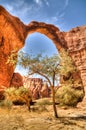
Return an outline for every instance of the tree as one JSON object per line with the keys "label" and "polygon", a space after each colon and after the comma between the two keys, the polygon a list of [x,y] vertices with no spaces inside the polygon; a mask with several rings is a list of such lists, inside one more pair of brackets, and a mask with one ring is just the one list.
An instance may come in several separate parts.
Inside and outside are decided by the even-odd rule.
{"label": "tree", "polygon": [[28,68],[29,72],[28,70],[28,75],[37,74],[38,74],[44,77],[48,82],[51,88],[52,92],[52,99],[53,105],[54,115],[57,119],[58,116],[56,107],[55,102],[55,91],[54,89],[55,85],[55,81],[57,80],[59,73],[59,60],[60,60],[58,55],[54,55],[51,57],[44,56],[46,57],[44,57],[40,54],[38,54],[38,55],[34,57],[32,56],[28,56],[27,54],[21,53],[20,56],[19,60],[19,64],[23,66],[24,68]]}
{"label": "tree", "polygon": [[76,66],[75,66],[73,61],[71,57],[68,52],[69,51],[65,51],[64,49],[61,49],[60,54],[60,67],[59,71],[60,75],[60,79],[61,85],[65,86],[63,85],[65,84],[69,86],[69,83],[71,87],[74,86],[74,82],[75,80],[73,76],[76,72],[77,74],[77,70]]}
{"label": "tree", "polygon": [[[66,77],[74,71],[75,71],[75,68],[71,58],[68,53],[68,52],[63,49],[62,49],[60,53],[60,55],[54,55],[51,57],[46,57],[48,56],[43,57],[42,54],[38,54],[37,56],[31,56],[22,52],[19,54],[18,63],[18,64],[22,65],[22,67],[26,68],[28,71],[28,75],[37,74],[38,74],[44,77],[48,82],[51,88],[52,92],[52,97],[53,105],[54,115],[57,119],[58,116],[56,107],[55,102],[55,88],[54,90],[55,85],[55,81],[59,80],[58,79],[58,76],[61,75],[65,76]],[[9,62],[16,63],[12,60],[14,59],[15,61],[14,57],[10,58],[12,59],[11,61],[9,57],[8,61],[9,60],[8,64]],[[70,76],[69,77],[70,79]]]}
{"label": "tree", "polygon": [[71,57],[69,55],[68,51],[66,51],[63,49],[61,49],[60,54],[60,74],[66,76],[70,73],[73,73],[74,72],[76,68],[73,62]]}

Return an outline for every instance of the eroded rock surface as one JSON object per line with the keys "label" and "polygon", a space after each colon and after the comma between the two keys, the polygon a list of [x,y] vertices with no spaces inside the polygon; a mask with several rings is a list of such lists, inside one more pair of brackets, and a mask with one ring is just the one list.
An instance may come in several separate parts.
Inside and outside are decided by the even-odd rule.
{"label": "eroded rock surface", "polygon": [[23,77],[18,73],[13,73],[13,77],[12,77],[10,86],[13,87],[19,88],[19,87],[23,86]]}
{"label": "eroded rock surface", "polygon": [[43,83],[43,80],[39,78],[31,78],[25,77],[23,78],[24,86],[28,88],[29,88],[30,91],[33,99],[37,99],[45,97],[49,97],[50,95],[50,90],[47,84]]}
{"label": "eroded rock surface", "polygon": [[14,72],[15,66],[12,64],[6,64],[8,58],[13,50],[14,50],[17,52],[24,46],[26,37],[30,34],[36,32],[38,32],[44,34],[53,41],[53,42],[58,50],[61,51],[62,47],[63,48],[70,51],[69,52],[76,66],[79,71],[80,80],[82,80],[83,85],[85,88],[85,96],[86,94],[86,26],[78,27],[73,29],[68,32],[61,32],[58,28],[53,25],[34,21],[25,26],[18,18],[13,16],[6,11],[1,5],[0,8],[0,86],[5,86],[9,87]]}
{"label": "eroded rock surface", "polygon": [[[64,37],[67,43],[68,49],[73,60],[79,72],[79,74],[82,80],[83,85],[85,89],[85,93],[86,91],[86,26],[81,26],[83,27],[77,27],[73,29],[68,32],[66,32]],[[76,77],[75,78],[76,80]]]}
{"label": "eroded rock surface", "polygon": [[11,64],[6,64],[6,63],[8,59],[8,58],[13,50],[16,50],[17,53],[18,51],[24,44],[25,38],[25,33],[24,35],[25,30],[25,26],[19,19],[15,17],[10,15],[1,5],[0,7],[0,87],[1,85],[9,87],[10,83],[11,80],[13,75],[14,69],[15,67]]}

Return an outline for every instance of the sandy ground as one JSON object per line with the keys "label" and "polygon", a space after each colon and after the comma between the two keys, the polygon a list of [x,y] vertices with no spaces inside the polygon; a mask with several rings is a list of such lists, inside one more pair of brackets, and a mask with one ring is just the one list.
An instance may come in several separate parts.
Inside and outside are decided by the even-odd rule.
{"label": "sandy ground", "polygon": [[47,109],[43,111],[39,111],[37,110],[29,112],[26,106],[14,106],[10,109],[4,108],[0,108],[0,130],[86,130],[86,107],[80,108],[57,108],[59,117],[58,119],[55,119],[53,116],[52,106],[47,106]]}

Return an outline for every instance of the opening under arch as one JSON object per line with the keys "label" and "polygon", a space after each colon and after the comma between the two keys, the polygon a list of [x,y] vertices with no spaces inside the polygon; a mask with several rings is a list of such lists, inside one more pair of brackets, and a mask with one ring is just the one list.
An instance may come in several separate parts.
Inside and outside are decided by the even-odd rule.
{"label": "opening under arch", "polygon": [[[38,54],[41,54],[42,52],[43,56],[47,56],[46,55],[49,57],[55,54],[58,54],[58,51],[55,45],[52,40],[47,37],[47,36],[37,32],[36,32],[34,33],[33,33],[27,37],[24,47],[20,50],[19,51],[20,54],[20,51],[24,51],[23,52],[28,54],[29,55],[33,55],[34,56]],[[25,76],[26,74],[27,76],[27,70],[23,69],[20,65],[16,65],[15,72],[21,73],[20,74]]]}

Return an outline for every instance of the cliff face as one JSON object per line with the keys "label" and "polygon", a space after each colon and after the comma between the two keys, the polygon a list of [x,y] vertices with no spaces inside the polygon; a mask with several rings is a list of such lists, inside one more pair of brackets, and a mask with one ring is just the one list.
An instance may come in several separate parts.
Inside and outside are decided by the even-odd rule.
{"label": "cliff face", "polygon": [[43,83],[43,80],[39,78],[32,78],[24,77],[23,79],[24,87],[25,85],[28,89],[29,88],[31,94],[33,99],[37,99],[45,97],[49,97],[50,95],[50,90],[47,84]]}
{"label": "cliff face", "polygon": [[[86,26],[81,26],[83,27],[78,27],[73,29],[66,33],[65,32],[65,36],[64,37],[67,43],[68,49],[72,58],[74,62],[77,67],[77,68],[79,71],[82,82],[85,89],[85,94],[86,92]],[[85,96],[86,98],[86,93]]]}
{"label": "cliff face", "polygon": [[68,49],[73,60],[76,66],[79,71],[80,76],[84,87],[85,89],[85,93],[86,91],[86,26],[81,26],[83,27],[78,27],[73,29],[66,33],[65,33],[64,37],[67,43]]}
{"label": "cliff face", "polygon": [[17,52],[24,46],[26,37],[30,34],[36,32],[38,32],[44,34],[53,41],[53,42],[58,50],[61,51],[62,47],[63,48],[70,51],[69,52],[76,66],[79,71],[79,78],[82,79],[83,86],[85,87],[85,94],[86,92],[86,26],[79,27],[75,28],[68,32],[60,32],[60,30],[56,27],[53,25],[34,21],[27,25],[24,25],[18,18],[11,15],[1,6],[0,7],[0,86],[5,86],[9,87],[13,74],[15,66],[14,66],[11,64],[6,64],[7,60],[11,53],[11,52],[15,50]]}
{"label": "cliff face", "polygon": [[23,77],[18,73],[13,73],[13,74],[10,84],[11,87],[19,88],[19,87],[23,86]]}
{"label": "cliff face", "polygon": [[10,57],[11,52],[14,50],[18,51],[24,44],[25,38],[24,31],[25,33],[25,27],[23,23],[17,18],[12,16],[1,6],[0,7],[0,87],[1,85],[9,87],[11,79],[13,75],[14,70],[14,66],[11,64],[6,64],[8,57],[9,55]]}

